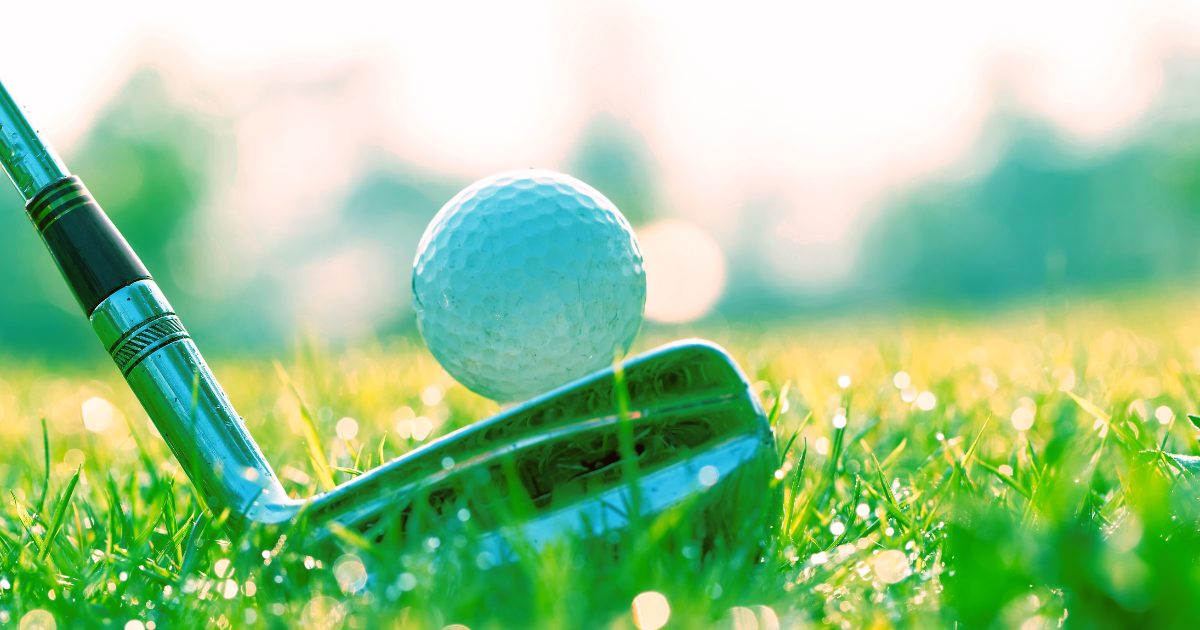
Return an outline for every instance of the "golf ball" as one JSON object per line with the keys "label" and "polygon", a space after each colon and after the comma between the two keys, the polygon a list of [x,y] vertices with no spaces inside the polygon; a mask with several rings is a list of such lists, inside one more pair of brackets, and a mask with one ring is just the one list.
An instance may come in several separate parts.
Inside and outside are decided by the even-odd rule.
{"label": "golf ball", "polygon": [[451,375],[471,390],[502,403],[527,398],[609,365],[629,348],[641,324],[646,295],[646,281],[641,251],[630,225],[614,204],[593,188],[573,177],[548,170],[518,170],[498,174],[473,183],[445,204],[431,222],[420,241],[414,265],[412,284],[418,327],[433,355]]}

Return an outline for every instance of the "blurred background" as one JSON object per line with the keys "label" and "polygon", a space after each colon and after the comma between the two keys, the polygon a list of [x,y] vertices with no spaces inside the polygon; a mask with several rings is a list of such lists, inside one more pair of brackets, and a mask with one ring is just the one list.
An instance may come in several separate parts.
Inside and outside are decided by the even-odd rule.
{"label": "blurred background", "polygon": [[[209,353],[275,352],[307,334],[342,343],[415,334],[409,291],[411,260],[424,225],[461,186],[497,171],[534,166],[571,172],[611,197],[636,226],[647,259],[651,324],[722,331],[767,322],[932,308],[977,309],[1004,303],[1145,289],[1194,291],[1200,268],[1200,3],[1185,1],[963,3],[952,1],[885,3],[754,2],[710,7],[684,2],[444,2],[389,6],[349,0],[312,10],[292,4],[213,1],[189,12],[146,1],[118,0],[70,10],[27,2],[6,8],[0,48],[0,78],[121,227]],[[9,188],[0,197],[0,356],[57,358],[103,356]]]}

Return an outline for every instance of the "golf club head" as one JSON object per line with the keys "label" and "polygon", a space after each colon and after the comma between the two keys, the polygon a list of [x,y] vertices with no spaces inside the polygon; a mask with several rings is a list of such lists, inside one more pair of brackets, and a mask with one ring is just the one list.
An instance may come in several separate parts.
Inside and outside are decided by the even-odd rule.
{"label": "golf club head", "polygon": [[[567,536],[604,537],[653,520],[676,509],[700,510],[705,538],[727,534],[768,511],[768,483],[778,463],[774,436],[761,407],[739,367],[723,349],[707,341],[691,340],[669,344],[626,361],[621,367],[602,370],[434,441],[313,499],[298,512],[299,520],[318,526],[313,535],[319,540],[331,522],[377,539],[460,526],[498,558],[511,557],[514,544],[538,548]],[[627,413],[621,413],[621,395],[628,393]],[[622,452],[632,453],[634,462],[623,461]]]}

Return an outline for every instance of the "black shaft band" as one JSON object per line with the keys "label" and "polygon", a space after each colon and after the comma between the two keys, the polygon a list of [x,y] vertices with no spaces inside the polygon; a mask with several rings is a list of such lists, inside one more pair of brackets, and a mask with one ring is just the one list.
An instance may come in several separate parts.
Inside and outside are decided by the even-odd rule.
{"label": "black shaft band", "polygon": [[77,177],[68,177],[46,187],[27,204],[27,211],[85,312],[88,316],[103,300],[117,290],[141,279],[150,279],[150,274],[122,236]]}

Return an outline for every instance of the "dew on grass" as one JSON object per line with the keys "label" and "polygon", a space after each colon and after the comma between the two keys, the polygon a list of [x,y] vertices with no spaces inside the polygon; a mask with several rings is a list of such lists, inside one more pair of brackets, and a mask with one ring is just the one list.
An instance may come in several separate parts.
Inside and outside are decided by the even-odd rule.
{"label": "dew on grass", "polygon": [[814,445],[815,451],[820,455],[824,456],[829,454],[830,446],[830,442],[828,438],[822,436],[815,440]]}
{"label": "dew on grass", "polygon": [[43,609],[33,609],[24,614],[21,618],[18,625],[20,630],[53,630],[57,627],[54,616],[48,611]]}
{"label": "dew on grass", "polygon": [[710,465],[706,465],[701,467],[698,473],[698,480],[701,485],[705,487],[711,487],[719,481],[720,475],[720,471],[716,466]]}
{"label": "dew on grass", "polygon": [[1069,367],[1063,366],[1055,370],[1053,374],[1057,390],[1063,392],[1073,391],[1077,383],[1077,379],[1075,371]]}
{"label": "dew on grass", "polygon": [[847,418],[843,409],[839,409],[835,415],[832,420],[833,427],[836,429],[842,429],[846,427],[847,423]]}
{"label": "dew on grass", "polygon": [[298,485],[307,486],[311,481],[311,477],[303,471],[290,465],[284,465],[280,471],[280,476],[284,479]]}
{"label": "dew on grass", "polygon": [[736,606],[728,610],[728,615],[730,619],[730,623],[726,626],[732,630],[758,630],[758,621],[752,610],[746,607]]}
{"label": "dew on grass", "polygon": [[837,382],[838,386],[842,389],[846,389],[850,387],[852,383],[851,376],[843,374],[837,378]]}
{"label": "dew on grass", "polygon": [[433,427],[433,423],[427,416],[419,416],[411,422],[411,438],[417,441],[424,441],[432,433]]}
{"label": "dew on grass", "polygon": [[899,390],[904,390],[908,388],[912,385],[912,379],[908,372],[904,371],[897,371],[892,378],[892,382],[895,388]]}
{"label": "dew on grass", "polygon": [[430,385],[423,390],[420,397],[423,404],[429,407],[436,406],[442,402],[444,394],[442,389],[435,385]]}
{"label": "dew on grass", "polygon": [[1001,473],[1007,476],[1012,477],[1014,474],[1014,469],[1010,465],[1006,464],[1000,464],[997,468]]}
{"label": "dew on grass", "polygon": [[359,429],[358,422],[353,418],[348,416],[339,419],[335,426],[335,431],[337,435],[341,440],[348,441],[352,440],[358,435]]}
{"label": "dew on grass", "polygon": [[213,568],[214,575],[221,578],[226,578],[232,576],[232,568],[231,561],[226,558],[221,558],[214,563]]}
{"label": "dew on grass", "polygon": [[396,585],[403,592],[411,591],[416,587],[418,582],[416,577],[412,573],[404,572],[397,579]]}
{"label": "dew on grass", "polygon": [[84,452],[77,448],[71,448],[66,451],[63,456],[63,462],[68,468],[72,470],[81,466],[86,462],[86,456]]}
{"label": "dew on grass", "polygon": [[874,555],[873,562],[875,575],[886,584],[894,584],[899,582],[909,575],[911,571],[908,558],[902,550],[888,549]]}
{"label": "dew on grass", "polygon": [[461,522],[466,522],[470,520],[471,516],[470,511],[465,508],[461,508],[456,512],[457,519]]}
{"label": "dew on grass", "polygon": [[238,584],[235,580],[227,579],[220,582],[219,592],[224,599],[232,599],[237,596],[239,591]]}
{"label": "dew on grass", "polygon": [[106,431],[112,426],[116,410],[108,400],[97,396],[93,396],[83,401],[81,405],[81,413],[84,426],[89,431],[95,433],[102,433]]}
{"label": "dew on grass", "polygon": [[919,392],[915,386],[909,385],[901,390],[901,400],[906,403],[913,403],[918,399]]}
{"label": "dew on grass", "polygon": [[832,535],[836,537],[844,534],[846,530],[846,527],[841,521],[835,520],[830,524],[829,529]]}
{"label": "dew on grass", "polygon": [[248,597],[254,597],[257,591],[257,586],[255,582],[248,580],[243,585],[243,593]]}
{"label": "dew on grass", "polygon": [[1023,397],[1019,400],[1017,408],[1012,413],[1010,419],[1011,424],[1017,431],[1024,432],[1031,429],[1035,421],[1037,408],[1035,402],[1031,399],[1027,397]]}
{"label": "dew on grass", "polygon": [[301,612],[301,624],[307,627],[329,628],[336,627],[343,621],[345,614],[345,608],[342,602],[332,597],[326,596],[317,596],[308,601]]}
{"label": "dew on grass", "polygon": [[339,557],[333,565],[333,573],[340,588],[344,594],[352,595],[360,591],[366,586],[368,575],[363,562],[356,556],[352,554],[346,554]]}
{"label": "dew on grass", "polygon": [[1154,415],[1155,419],[1162,425],[1168,425],[1174,420],[1175,415],[1172,409],[1166,406],[1160,406],[1156,408]]}
{"label": "dew on grass", "polygon": [[455,461],[452,457],[448,456],[442,458],[441,463],[441,467],[445,470],[449,470],[454,467]]}
{"label": "dew on grass", "polygon": [[865,503],[861,503],[857,505],[855,512],[857,516],[861,519],[865,519],[869,518],[871,514],[871,510],[869,505]]}
{"label": "dew on grass", "polygon": [[1122,553],[1127,553],[1132,551],[1141,541],[1143,534],[1143,527],[1141,521],[1135,516],[1132,515],[1121,520],[1119,524],[1113,529],[1109,536],[1109,543],[1115,552]]}
{"label": "dew on grass", "polygon": [[924,391],[917,396],[915,403],[918,408],[923,411],[931,411],[937,406],[937,398],[932,392]]}
{"label": "dew on grass", "polygon": [[634,597],[631,606],[634,626],[641,630],[657,630],[667,624],[671,613],[669,602],[663,594],[655,591],[648,591],[641,593]]}
{"label": "dew on grass", "polygon": [[871,572],[871,566],[864,562],[860,561],[855,564],[855,572],[860,578],[865,579]]}

